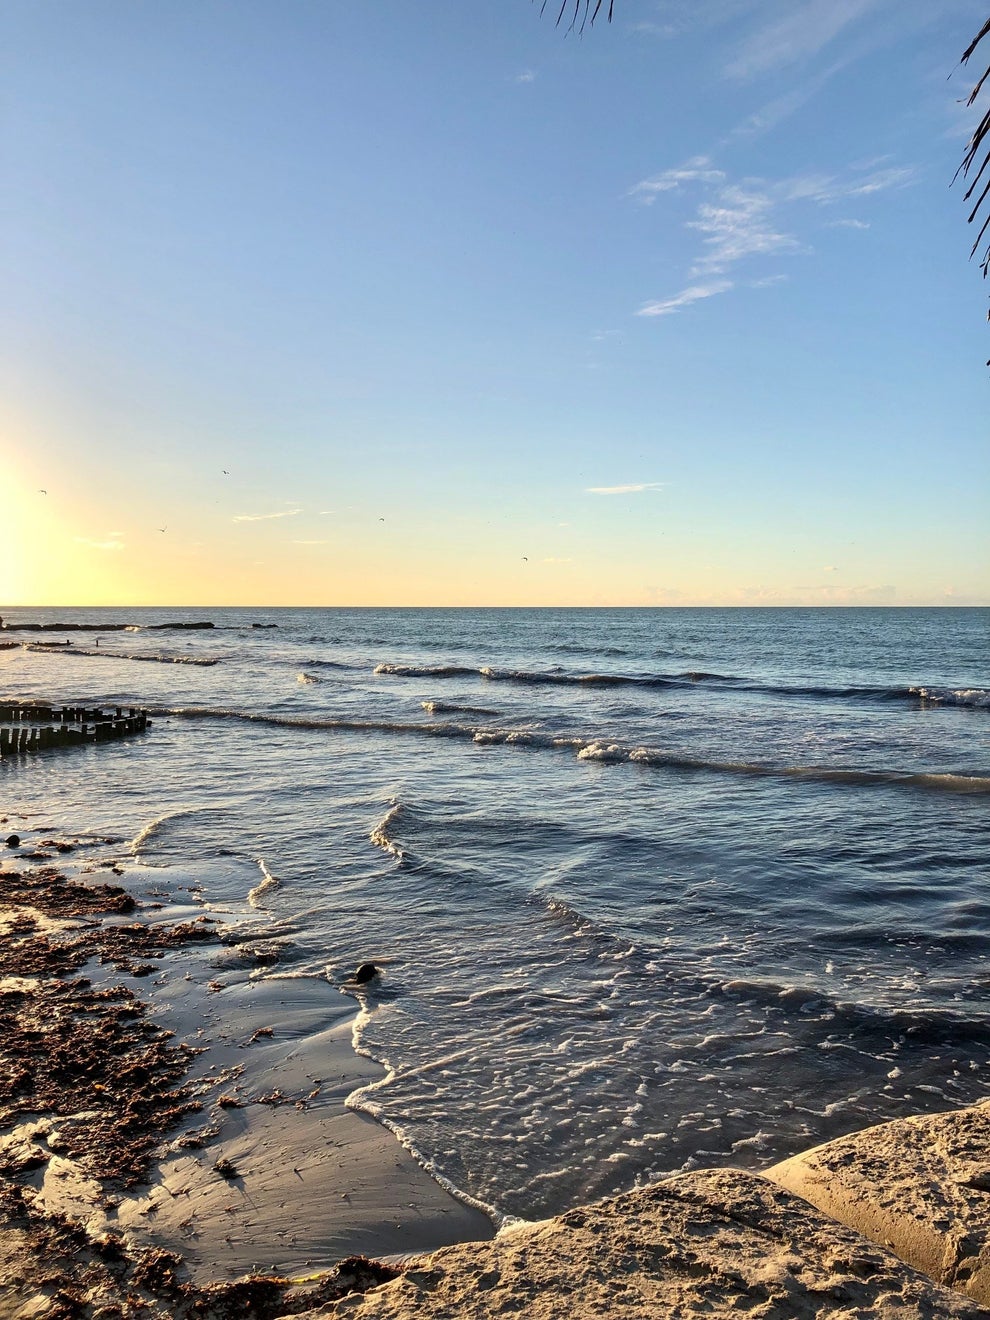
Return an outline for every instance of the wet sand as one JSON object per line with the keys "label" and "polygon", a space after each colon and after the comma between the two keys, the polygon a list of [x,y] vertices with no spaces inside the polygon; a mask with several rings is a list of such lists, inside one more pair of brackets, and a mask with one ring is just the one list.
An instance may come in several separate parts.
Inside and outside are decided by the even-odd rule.
{"label": "wet sand", "polygon": [[[399,1255],[493,1235],[489,1218],[449,1196],[383,1128],[344,1104],[351,1091],[383,1075],[379,1066],[354,1054],[351,1036],[356,1003],[321,977],[250,973],[266,955],[255,944],[238,945],[240,919],[203,911],[179,874],[122,862],[118,842],[26,839],[20,851],[5,853],[0,878],[0,922],[5,948],[0,1004],[4,1031],[0,1054],[0,1204],[6,1259],[0,1262],[0,1316],[88,1314],[87,1287],[112,1314],[129,1315],[128,1291],[150,1306],[142,1314],[178,1315],[218,1284],[251,1274],[299,1280],[325,1272],[346,1257]],[[286,1314],[278,1286],[265,1314]],[[170,1262],[164,1271],[140,1270],[152,1258]],[[191,1290],[179,1298],[176,1281]]]}

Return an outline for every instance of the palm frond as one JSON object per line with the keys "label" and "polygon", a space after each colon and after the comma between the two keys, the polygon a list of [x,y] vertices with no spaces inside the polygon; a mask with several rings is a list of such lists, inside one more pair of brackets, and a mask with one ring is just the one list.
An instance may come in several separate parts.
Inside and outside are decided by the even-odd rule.
{"label": "palm frond", "polygon": [[[990,167],[990,109],[982,117],[969,142],[957,174],[971,180],[965,195],[965,201],[972,201],[983,176]],[[968,219],[969,223],[977,222],[980,226],[970,254],[975,257],[990,226],[990,206],[986,206],[990,192],[990,178],[978,193]],[[983,40],[990,35],[990,19],[988,19],[961,57],[961,64],[967,64]],[[990,64],[968,95],[966,105],[973,106],[990,77]],[[985,278],[990,272],[990,241],[979,260]]]}
{"label": "palm frond", "polygon": [[[572,3],[574,8],[566,31],[576,31],[582,35],[587,24],[593,25],[603,6],[604,0],[578,0],[562,0],[556,21],[558,27]],[[609,0],[607,20],[612,22],[614,0]],[[545,12],[548,0],[542,0],[541,9],[541,15]]]}

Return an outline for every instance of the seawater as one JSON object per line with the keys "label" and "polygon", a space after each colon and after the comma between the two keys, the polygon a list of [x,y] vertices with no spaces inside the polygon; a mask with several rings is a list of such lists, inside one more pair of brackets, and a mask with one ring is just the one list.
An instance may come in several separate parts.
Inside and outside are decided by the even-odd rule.
{"label": "seawater", "polygon": [[[352,610],[6,610],[7,623],[104,620],[139,624],[131,633],[79,634],[57,655],[24,647],[0,652],[3,698],[144,704],[155,712],[152,732],[132,741],[12,759],[0,765],[0,806],[70,833],[127,835],[126,853],[171,869],[217,861],[214,905],[255,906],[280,958],[259,975],[309,974],[343,983],[359,962],[375,960],[385,975],[362,991],[355,1043],[388,1071],[349,1101],[389,1126],[444,1183],[503,1217],[536,1218],[674,1171],[729,1162],[752,1168],[869,1123],[981,1099],[990,1090],[990,891],[987,874],[990,793],[988,611],[975,609]],[[210,619],[210,631],[150,631],[147,624]],[[237,894],[218,877],[251,876]]]}

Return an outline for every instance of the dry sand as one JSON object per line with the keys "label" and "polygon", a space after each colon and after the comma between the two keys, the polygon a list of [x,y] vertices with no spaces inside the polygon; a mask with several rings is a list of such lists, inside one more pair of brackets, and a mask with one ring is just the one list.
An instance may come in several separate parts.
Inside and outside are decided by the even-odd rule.
{"label": "dry sand", "polygon": [[905,1118],[855,1133],[786,1160],[767,1171],[767,1176],[811,1202],[825,1213],[895,1251],[902,1259],[941,1283],[960,1290],[990,1306],[990,1107],[985,1104],[946,1113]]}
{"label": "dry sand", "polygon": [[970,1300],[940,1287],[857,1233],[829,1220],[810,1205],[759,1176],[736,1170],[713,1170],[687,1174],[499,1236],[494,1242],[448,1247],[413,1265],[399,1278],[363,1295],[355,1294],[304,1315],[369,1320],[482,1320],[516,1314],[531,1320],[597,1320],[616,1317],[670,1319],[698,1315],[721,1319],[744,1314],[758,1320],[849,1320],[866,1317],[931,1320],[947,1317],[986,1317],[987,1312]]}

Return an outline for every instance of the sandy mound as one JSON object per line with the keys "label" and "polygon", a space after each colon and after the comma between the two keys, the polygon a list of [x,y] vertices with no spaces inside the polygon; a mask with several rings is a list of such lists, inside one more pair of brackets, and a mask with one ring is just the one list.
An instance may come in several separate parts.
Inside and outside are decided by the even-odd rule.
{"label": "sandy mound", "polygon": [[676,1317],[703,1312],[708,1318],[747,1315],[767,1320],[814,1317],[986,1317],[986,1312],[965,1298],[937,1286],[858,1234],[829,1220],[801,1200],[760,1177],[733,1169],[692,1173],[504,1234],[493,1242],[448,1247],[414,1263],[402,1277],[370,1293],[348,1297],[307,1316],[346,1316],[359,1320],[411,1317],[490,1317],[515,1313],[533,1320],[593,1317]]}
{"label": "sandy mound", "polygon": [[788,1159],[767,1171],[767,1176],[801,1196],[832,1217],[891,1249],[907,1262],[939,1282],[990,1304],[990,1107],[983,1105],[956,1111],[897,1120],[841,1138]]}

